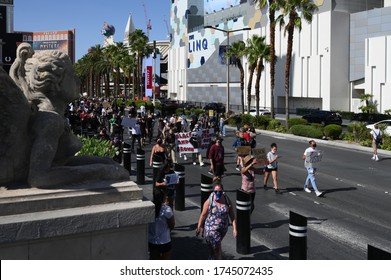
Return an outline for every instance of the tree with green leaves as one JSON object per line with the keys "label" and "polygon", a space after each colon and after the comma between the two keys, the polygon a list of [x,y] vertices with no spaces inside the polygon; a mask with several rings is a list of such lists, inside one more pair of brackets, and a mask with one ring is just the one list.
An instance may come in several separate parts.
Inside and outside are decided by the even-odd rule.
{"label": "tree with green leaves", "polygon": [[[270,46],[266,44],[266,36],[261,36],[255,35],[247,40],[248,44],[246,50],[247,56],[251,65],[250,67],[255,65],[254,71],[256,72],[255,88],[256,108],[256,113],[259,117],[260,89],[260,81],[262,72],[264,69],[264,61],[270,61]],[[250,109],[248,107],[248,112]]]}
{"label": "tree with green leaves", "polygon": [[289,117],[289,106],[290,84],[290,74],[292,58],[293,46],[293,41],[294,31],[296,27],[300,32],[302,28],[302,17],[306,22],[310,23],[312,22],[313,12],[318,9],[312,0],[276,0],[278,7],[280,7],[281,14],[276,18],[276,22],[280,24],[280,27],[285,26],[284,34],[288,33],[287,44],[287,49],[285,69],[285,112],[286,124],[288,123]]}
{"label": "tree with green leaves", "polygon": [[275,52],[275,28],[276,24],[275,15],[276,11],[279,10],[278,4],[276,0],[255,0],[258,4],[260,9],[263,9],[268,4],[269,8],[268,10],[269,18],[269,22],[270,56],[270,102],[271,102],[270,106],[271,114],[272,118],[275,118],[274,98],[275,78],[275,66],[277,59]]}
{"label": "tree with green leaves", "polygon": [[129,43],[131,52],[135,54],[136,58],[137,75],[135,81],[136,85],[134,93],[138,92],[137,93],[138,98],[141,100],[142,98],[142,66],[143,58],[148,56],[152,54],[153,50],[152,46],[148,45],[148,38],[142,30],[136,29],[135,31],[129,34]]}
{"label": "tree with green leaves", "polygon": [[239,68],[240,74],[240,84],[241,94],[242,112],[244,115],[244,69],[242,63],[242,57],[244,56],[246,47],[244,42],[242,41],[237,41],[233,43],[232,43],[227,52],[226,55],[229,58],[234,58],[234,65]]}
{"label": "tree with green leaves", "polygon": [[373,95],[374,94],[361,94],[360,97],[360,101],[365,103],[365,105],[360,106],[359,109],[364,113],[375,113],[377,108],[377,107],[376,103],[372,101]]}

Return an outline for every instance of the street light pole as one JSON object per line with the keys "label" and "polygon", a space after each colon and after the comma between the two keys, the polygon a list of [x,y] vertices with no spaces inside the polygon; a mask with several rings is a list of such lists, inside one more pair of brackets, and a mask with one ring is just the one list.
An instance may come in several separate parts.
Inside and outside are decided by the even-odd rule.
{"label": "street light pole", "polygon": [[[230,69],[229,65],[230,63],[230,59],[226,54],[226,68],[227,66],[226,72],[227,76],[226,77],[226,96],[227,100],[226,105],[226,111],[227,115],[229,114],[230,104]],[[239,31],[243,31],[250,30],[252,29],[248,27],[234,30],[226,30],[222,29],[212,26],[204,26],[204,28],[208,28],[217,30],[222,32],[226,34],[227,36],[227,43],[226,52],[227,54],[230,45],[229,41],[230,33],[233,33]]]}

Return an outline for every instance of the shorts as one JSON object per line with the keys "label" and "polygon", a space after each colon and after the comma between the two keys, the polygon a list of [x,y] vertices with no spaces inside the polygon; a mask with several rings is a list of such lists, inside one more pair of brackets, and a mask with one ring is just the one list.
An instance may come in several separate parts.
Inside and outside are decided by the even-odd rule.
{"label": "shorts", "polygon": [[277,168],[269,168],[266,166],[264,170],[264,172],[269,172],[276,171],[279,169]]}
{"label": "shorts", "polygon": [[224,165],[215,165],[214,170],[214,175],[217,176],[221,176],[223,175],[225,170]]}
{"label": "shorts", "polygon": [[167,242],[169,243],[162,244],[158,244],[148,243],[149,251],[158,251],[160,253],[166,253],[170,251],[172,246],[171,242]]}

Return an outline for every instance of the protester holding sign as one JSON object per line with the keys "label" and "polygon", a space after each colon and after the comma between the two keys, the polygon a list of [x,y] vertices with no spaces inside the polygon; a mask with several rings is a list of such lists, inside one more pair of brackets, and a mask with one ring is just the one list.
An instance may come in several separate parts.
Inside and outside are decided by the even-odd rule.
{"label": "protester holding sign", "polygon": [[316,149],[317,146],[315,141],[310,139],[309,144],[311,146],[307,148],[304,153],[302,158],[304,161],[304,165],[307,171],[307,177],[304,185],[304,189],[307,193],[311,193],[311,190],[309,188],[310,181],[315,192],[316,196],[320,197],[323,193],[318,190],[316,183],[316,178],[315,176],[318,162],[321,160],[322,153]]}

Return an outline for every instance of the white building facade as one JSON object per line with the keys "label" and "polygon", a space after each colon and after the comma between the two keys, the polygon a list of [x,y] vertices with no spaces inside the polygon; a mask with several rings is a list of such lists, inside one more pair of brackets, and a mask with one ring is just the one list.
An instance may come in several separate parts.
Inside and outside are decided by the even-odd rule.
{"label": "white building facade", "polygon": [[[317,0],[318,11],[314,13],[311,24],[304,23],[301,32],[295,29],[291,69],[290,100],[290,112],[294,112],[298,108],[320,108],[326,110],[358,111],[359,103],[359,95],[364,92],[372,94],[379,113],[391,108],[390,73],[391,61],[390,49],[391,23],[390,19],[391,7],[391,1],[383,0]],[[171,6],[170,16],[172,37],[168,66],[168,97],[182,101],[189,101],[198,103],[219,102],[226,103],[227,95],[227,69],[222,52],[223,46],[227,45],[227,34],[229,34],[229,44],[242,39],[245,42],[254,35],[265,36],[269,43],[269,30],[267,8],[261,10],[250,0],[214,1],[214,6],[210,7],[210,1],[198,0],[175,0]],[[285,91],[284,86],[287,39],[284,35],[283,29],[276,28],[276,52],[277,60],[275,76],[275,97],[273,103],[277,113],[283,113],[285,109]],[[232,64],[229,70],[230,101],[231,109],[238,112],[241,108],[241,99],[239,79],[239,70]],[[270,99],[270,65],[267,62],[261,76],[260,107],[270,108],[272,103]],[[247,106],[247,86],[249,75],[248,62],[244,57],[242,61],[245,71],[245,106]],[[255,107],[254,87],[253,85],[251,106]],[[228,32],[207,28],[203,26],[212,26]],[[250,27],[249,31],[234,31]]]}

